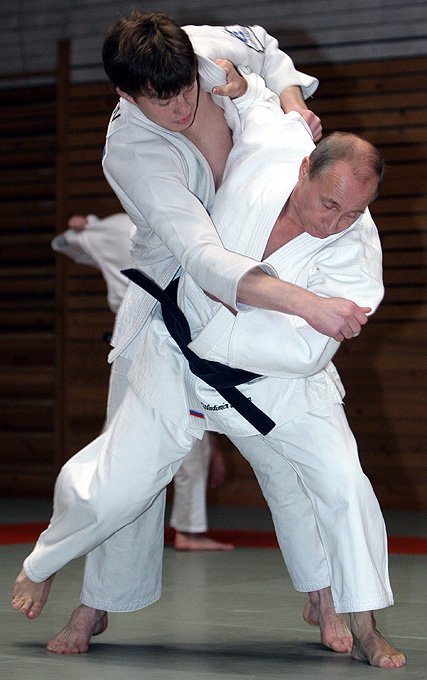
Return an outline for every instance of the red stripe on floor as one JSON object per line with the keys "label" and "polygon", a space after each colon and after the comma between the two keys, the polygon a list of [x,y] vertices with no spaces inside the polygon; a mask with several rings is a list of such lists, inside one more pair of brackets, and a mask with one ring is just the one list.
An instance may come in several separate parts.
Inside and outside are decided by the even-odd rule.
{"label": "red stripe on floor", "polygon": [[0,545],[7,545],[25,543],[32,543],[36,541],[40,533],[47,527],[47,523],[31,523],[27,524],[0,525]]}
{"label": "red stripe on floor", "polygon": [[[236,547],[259,548],[278,548],[277,540],[273,532],[266,531],[212,530],[206,533],[211,539],[226,543],[233,543]],[[42,531],[47,527],[47,523],[31,523],[28,524],[0,525],[0,545],[8,545],[24,543],[34,543]],[[404,537],[390,536],[389,540],[389,552],[395,554],[427,554],[427,538],[421,537]],[[173,543],[174,530],[167,526],[165,530],[165,542],[169,544]]]}
{"label": "red stripe on floor", "polygon": [[400,537],[390,536],[388,539],[389,552],[396,554],[419,554],[423,555],[427,554],[427,538],[423,537]]}

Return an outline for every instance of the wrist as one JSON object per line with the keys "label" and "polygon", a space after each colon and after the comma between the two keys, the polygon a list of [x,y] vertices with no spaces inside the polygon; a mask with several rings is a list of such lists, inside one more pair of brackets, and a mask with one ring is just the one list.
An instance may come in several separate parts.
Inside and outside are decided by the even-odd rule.
{"label": "wrist", "polygon": [[306,108],[305,100],[304,99],[301,90],[298,86],[290,86],[282,91],[279,96],[282,109],[286,113],[292,110]]}
{"label": "wrist", "polygon": [[287,283],[284,293],[285,293],[284,312],[296,316],[300,317],[307,322],[313,317],[313,313],[317,299],[317,296],[306,289],[302,288],[293,284]]}

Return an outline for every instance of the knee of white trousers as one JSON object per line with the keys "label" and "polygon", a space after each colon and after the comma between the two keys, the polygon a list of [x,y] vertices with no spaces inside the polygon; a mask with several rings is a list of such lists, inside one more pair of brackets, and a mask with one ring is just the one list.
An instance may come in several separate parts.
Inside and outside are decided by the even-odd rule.
{"label": "knee of white trousers", "polygon": [[117,525],[117,517],[120,517],[122,525],[133,521],[150,507],[154,501],[172,479],[179,465],[179,461],[170,465],[161,473],[152,476],[147,475],[142,482],[137,480],[133,483],[124,488],[112,499],[110,498],[107,504],[97,504],[98,521],[102,522],[104,520],[108,522],[112,519]]}
{"label": "knee of white trousers", "polygon": [[369,480],[364,473],[357,459],[355,460],[345,460],[341,466],[339,462],[335,466],[331,467],[327,466],[321,479],[316,478],[311,481],[305,480],[305,484],[320,499],[329,507],[337,508],[350,506],[363,502],[366,495],[372,494],[372,487]]}
{"label": "knee of white trousers", "polygon": [[143,480],[134,478],[120,481],[113,479],[106,483],[95,473],[89,471],[89,466],[77,465],[69,460],[62,469],[56,482],[55,495],[56,501],[54,515],[62,515],[65,511],[72,512],[73,516],[87,526],[95,523],[101,532],[103,526],[112,526],[114,531],[119,527],[132,521],[149,507],[160,491],[165,487],[172,477],[179,463],[170,465],[170,470],[164,470],[164,477],[159,474],[145,474]]}

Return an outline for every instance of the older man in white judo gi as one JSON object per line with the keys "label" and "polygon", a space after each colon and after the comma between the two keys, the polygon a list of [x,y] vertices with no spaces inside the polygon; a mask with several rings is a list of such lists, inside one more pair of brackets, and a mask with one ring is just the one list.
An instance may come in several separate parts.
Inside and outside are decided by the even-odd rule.
{"label": "older man in white judo gi", "polygon": [[[282,548],[286,550],[288,567],[297,589],[312,591],[332,586],[336,610],[350,612],[354,637],[353,656],[390,669],[404,665],[404,655],[387,643],[375,629],[371,610],[389,606],[393,601],[388,579],[384,524],[374,494],[358,463],[357,449],[341,408],[342,386],[329,360],[337,349],[337,342],[319,334],[299,319],[267,312],[253,312],[235,314],[207,300],[191,281],[182,280],[180,298],[195,337],[192,347],[203,356],[206,337],[211,359],[254,370],[266,376],[238,388],[274,420],[276,427],[264,438],[209,387],[189,372],[187,364],[166,330],[160,315],[152,321],[130,380],[152,410],[130,389],[109,434],[95,446],[90,445],[74,458],[59,483],[58,496],[62,503],[55,511],[51,526],[25,563],[26,576],[35,582],[51,578],[52,572],[88,538],[91,512],[103,513],[102,498],[111,493],[123,524],[150,503],[179,465],[179,447],[182,455],[206,427],[227,433],[252,463],[271,508]],[[372,151],[355,142],[346,161],[338,160],[327,174],[310,179],[308,155],[313,146],[300,116],[292,114],[283,119],[276,106],[266,99],[256,110],[240,102],[244,122],[242,135],[232,155],[215,218],[225,245],[268,259],[279,273],[325,296],[342,292],[367,307],[376,308],[382,297],[381,256],[377,232],[366,207],[375,196],[379,178],[371,164],[366,170],[363,162],[372,160]],[[142,436],[151,455],[124,464],[118,451],[130,449]],[[258,227],[248,235],[238,228],[246,218],[254,219]],[[112,517],[97,517],[107,537],[113,529]],[[232,210],[238,215],[234,232],[227,228]],[[293,519],[285,533],[279,518]],[[299,497],[297,480],[304,490],[303,502]],[[68,504],[74,511],[64,523]],[[285,328],[290,342],[282,346]],[[310,541],[301,550],[301,537]],[[130,502],[123,512],[124,496]],[[283,134],[283,148],[276,144]],[[91,511],[87,508],[89,486]],[[324,451],[318,449],[325,440]]]}
{"label": "older man in white judo gi", "polygon": [[[325,552],[336,611],[352,613],[355,658],[367,658],[372,664],[398,668],[405,662],[402,654],[381,642],[376,646],[368,645],[370,609],[379,609],[393,604],[387,570],[387,549],[384,525],[373,491],[358,462],[357,448],[342,409],[343,387],[333,366],[324,362],[337,350],[337,342],[319,334],[300,319],[259,311],[234,315],[223,306],[210,300],[188,275],[182,275],[177,299],[189,322],[193,341],[189,346],[200,357],[268,376],[247,383],[238,389],[274,420],[276,427],[264,438],[214,389],[192,374],[160,317],[152,323],[130,379],[140,395],[168,420],[196,435],[205,428],[226,433],[253,466],[276,521],[282,511],[283,489],[293,475],[288,472],[284,481],[283,458],[289,462],[307,494],[306,513],[302,513],[299,499],[295,519],[302,533],[316,520]],[[350,137],[338,138],[337,145],[352,149],[335,164],[332,175],[316,192],[310,189],[310,161],[300,155],[309,155],[313,145],[303,126],[291,113],[276,127],[277,110],[268,103],[239,110],[243,118],[243,131],[230,156],[211,216],[226,247],[270,262],[281,275],[322,295],[343,295],[375,310],[383,296],[380,245],[377,230],[366,207],[376,194],[378,177],[366,163],[371,151]],[[280,521],[274,524],[296,589],[310,590],[309,584],[300,584],[306,558],[293,541],[299,533],[282,535]],[[235,228],[255,219],[258,227],[253,231]],[[284,348],[278,338],[286,337],[289,341]],[[360,622],[368,627],[361,633]],[[154,379],[161,365],[161,375]]]}

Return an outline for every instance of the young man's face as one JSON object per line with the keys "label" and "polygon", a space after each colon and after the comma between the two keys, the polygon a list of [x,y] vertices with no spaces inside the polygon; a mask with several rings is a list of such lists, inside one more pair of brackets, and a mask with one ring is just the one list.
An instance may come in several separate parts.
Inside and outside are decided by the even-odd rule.
{"label": "young man's face", "polygon": [[330,168],[314,178],[310,178],[308,172],[310,159],[306,158],[301,165],[299,179],[293,202],[293,206],[297,213],[299,222],[303,230],[316,238],[325,238],[331,235],[339,233],[351,226],[364,211],[372,200],[377,188],[377,177],[373,174],[369,180],[363,181],[354,174],[349,164],[343,161],[338,161]]}
{"label": "young man's face", "polygon": [[163,99],[141,95],[131,97],[118,89],[118,92],[121,96],[135,104],[145,116],[153,122],[166,129],[176,132],[182,132],[189,128],[192,124],[196,115],[198,100],[198,84],[196,79],[191,86],[182,89],[178,95],[169,99]]}

